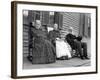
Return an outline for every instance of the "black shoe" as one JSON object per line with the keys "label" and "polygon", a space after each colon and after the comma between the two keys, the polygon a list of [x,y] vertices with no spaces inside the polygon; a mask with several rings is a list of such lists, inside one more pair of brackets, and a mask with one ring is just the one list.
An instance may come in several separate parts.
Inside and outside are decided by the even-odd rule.
{"label": "black shoe", "polygon": [[60,60],[60,58],[56,58],[56,60]]}
{"label": "black shoe", "polygon": [[85,57],[85,59],[89,59],[91,58]]}
{"label": "black shoe", "polygon": [[56,60],[65,60],[62,58],[56,58]]}
{"label": "black shoe", "polygon": [[65,60],[65,56],[63,56],[59,59],[64,60]]}
{"label": "black shoe", "polygon": [[69,60],[68,56],[65,56],[65,60]]}
{"label": "black shoe", "polygon": [[65,57],[63,56],[59,58],[55,58],[58,60],[65,60]]}
{"label": "black shoe", "polygon": [[68,60],[69,59],[68,56],[62,56],[61,59],[64,60]]}
{"label": "black shoe", "polygon": [[80,58],[83,60],[86,58],[82,57]]}

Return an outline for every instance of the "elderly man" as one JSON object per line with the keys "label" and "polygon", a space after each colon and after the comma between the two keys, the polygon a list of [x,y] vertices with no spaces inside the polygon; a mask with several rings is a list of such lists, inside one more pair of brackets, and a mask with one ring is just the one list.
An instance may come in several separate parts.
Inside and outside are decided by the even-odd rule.
{"label": "elderly man", "polygon": [[[81,36],[75,37],[77,36],[73,35],[73,28],[71,27],[69,27],[68,31],[70,32],[65,36],[67,37],[65,37],[67,42],[69,43],[72,48],[73,49],[74,49],[79,52],[80,58],[83,59],[89,59],[87,56],[87,44],[83,42],[81,42],[82,37]],[[83,49],[83,50],[82,51],[82,49]]]}

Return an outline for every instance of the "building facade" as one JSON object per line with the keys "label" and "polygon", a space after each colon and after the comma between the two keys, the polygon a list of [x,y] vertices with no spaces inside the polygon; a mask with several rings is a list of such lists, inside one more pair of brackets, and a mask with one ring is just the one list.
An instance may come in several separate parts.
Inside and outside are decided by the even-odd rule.
{"label": "building facade", "polygon": [[65,35],[69,32],[67,31],[69,26],[73,27],[74,33],[74,34],[78,36],[79,35],[86,37],[90,37],[91,27],[91,14],[87,13],[83,13],[67,12],[57,12],[41,11],[34,11],[30,10],[28,11],[24,10],[23,13],[23,53],[29,53],[29,45],[28,47],[29,43],[29,31],[28,33],[29,29],[29,25],[31,22],[35,22],[36,19],[41,20],[42,26],[45,25],[47,27],[53,27],[54,23],[57,23],[61,32],[62,37],[63,37],[64,39]]}

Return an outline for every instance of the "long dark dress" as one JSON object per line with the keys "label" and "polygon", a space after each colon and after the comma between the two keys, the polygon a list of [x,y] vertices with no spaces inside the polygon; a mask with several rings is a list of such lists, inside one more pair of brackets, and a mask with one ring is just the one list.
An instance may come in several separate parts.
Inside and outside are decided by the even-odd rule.
{"label": "long dark dress", "polygon": [[47,34],[43,31],[39,29],[33,29],[33,40],[34,38],[33,43],[33,50],[32,59],[33,57],[32,62],[34,64],[42,64],[51,63],[55,62],[55,56],[54,52],[55,54],[55,50],[53,46],[47,38]]}
{"label": "long dark dress", "polygon": [[50,31],[49,34],[49,38],[53,45],[56,46],[56,42],[55,42],[57,37],[58,39],[60,36],[60,32],[57,30],[52,30],[54,31]]}

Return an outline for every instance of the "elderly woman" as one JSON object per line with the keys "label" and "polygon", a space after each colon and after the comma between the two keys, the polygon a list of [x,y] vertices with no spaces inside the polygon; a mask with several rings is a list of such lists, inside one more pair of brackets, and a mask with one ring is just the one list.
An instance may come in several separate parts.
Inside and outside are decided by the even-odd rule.
{"label": "elderly woman", "polygon": [[53,46],[47,38],[47,33],[44,31],[42,31],[41,22],[40,20],[36,20],[35,24],[35,28],[33,28],[32,32],[33,30],[32,36],[33,34],[33,47],[32,62],[34,64],[42,64],[51,63],[55,62],[55,53],[54,55],[55,51],[55,50]]}
{"label": "elderly woman", "polygon": [[68,42],[63,39],[61,39],[60,31],[58,29],[58,24],[55,23],[54,26],[54,30],[50,31],[49,34],[50,41],[52,42],[56,49],[56,59],[59,60],[65,60],[71,58],[71,52],[70,45],[67,43]]}

